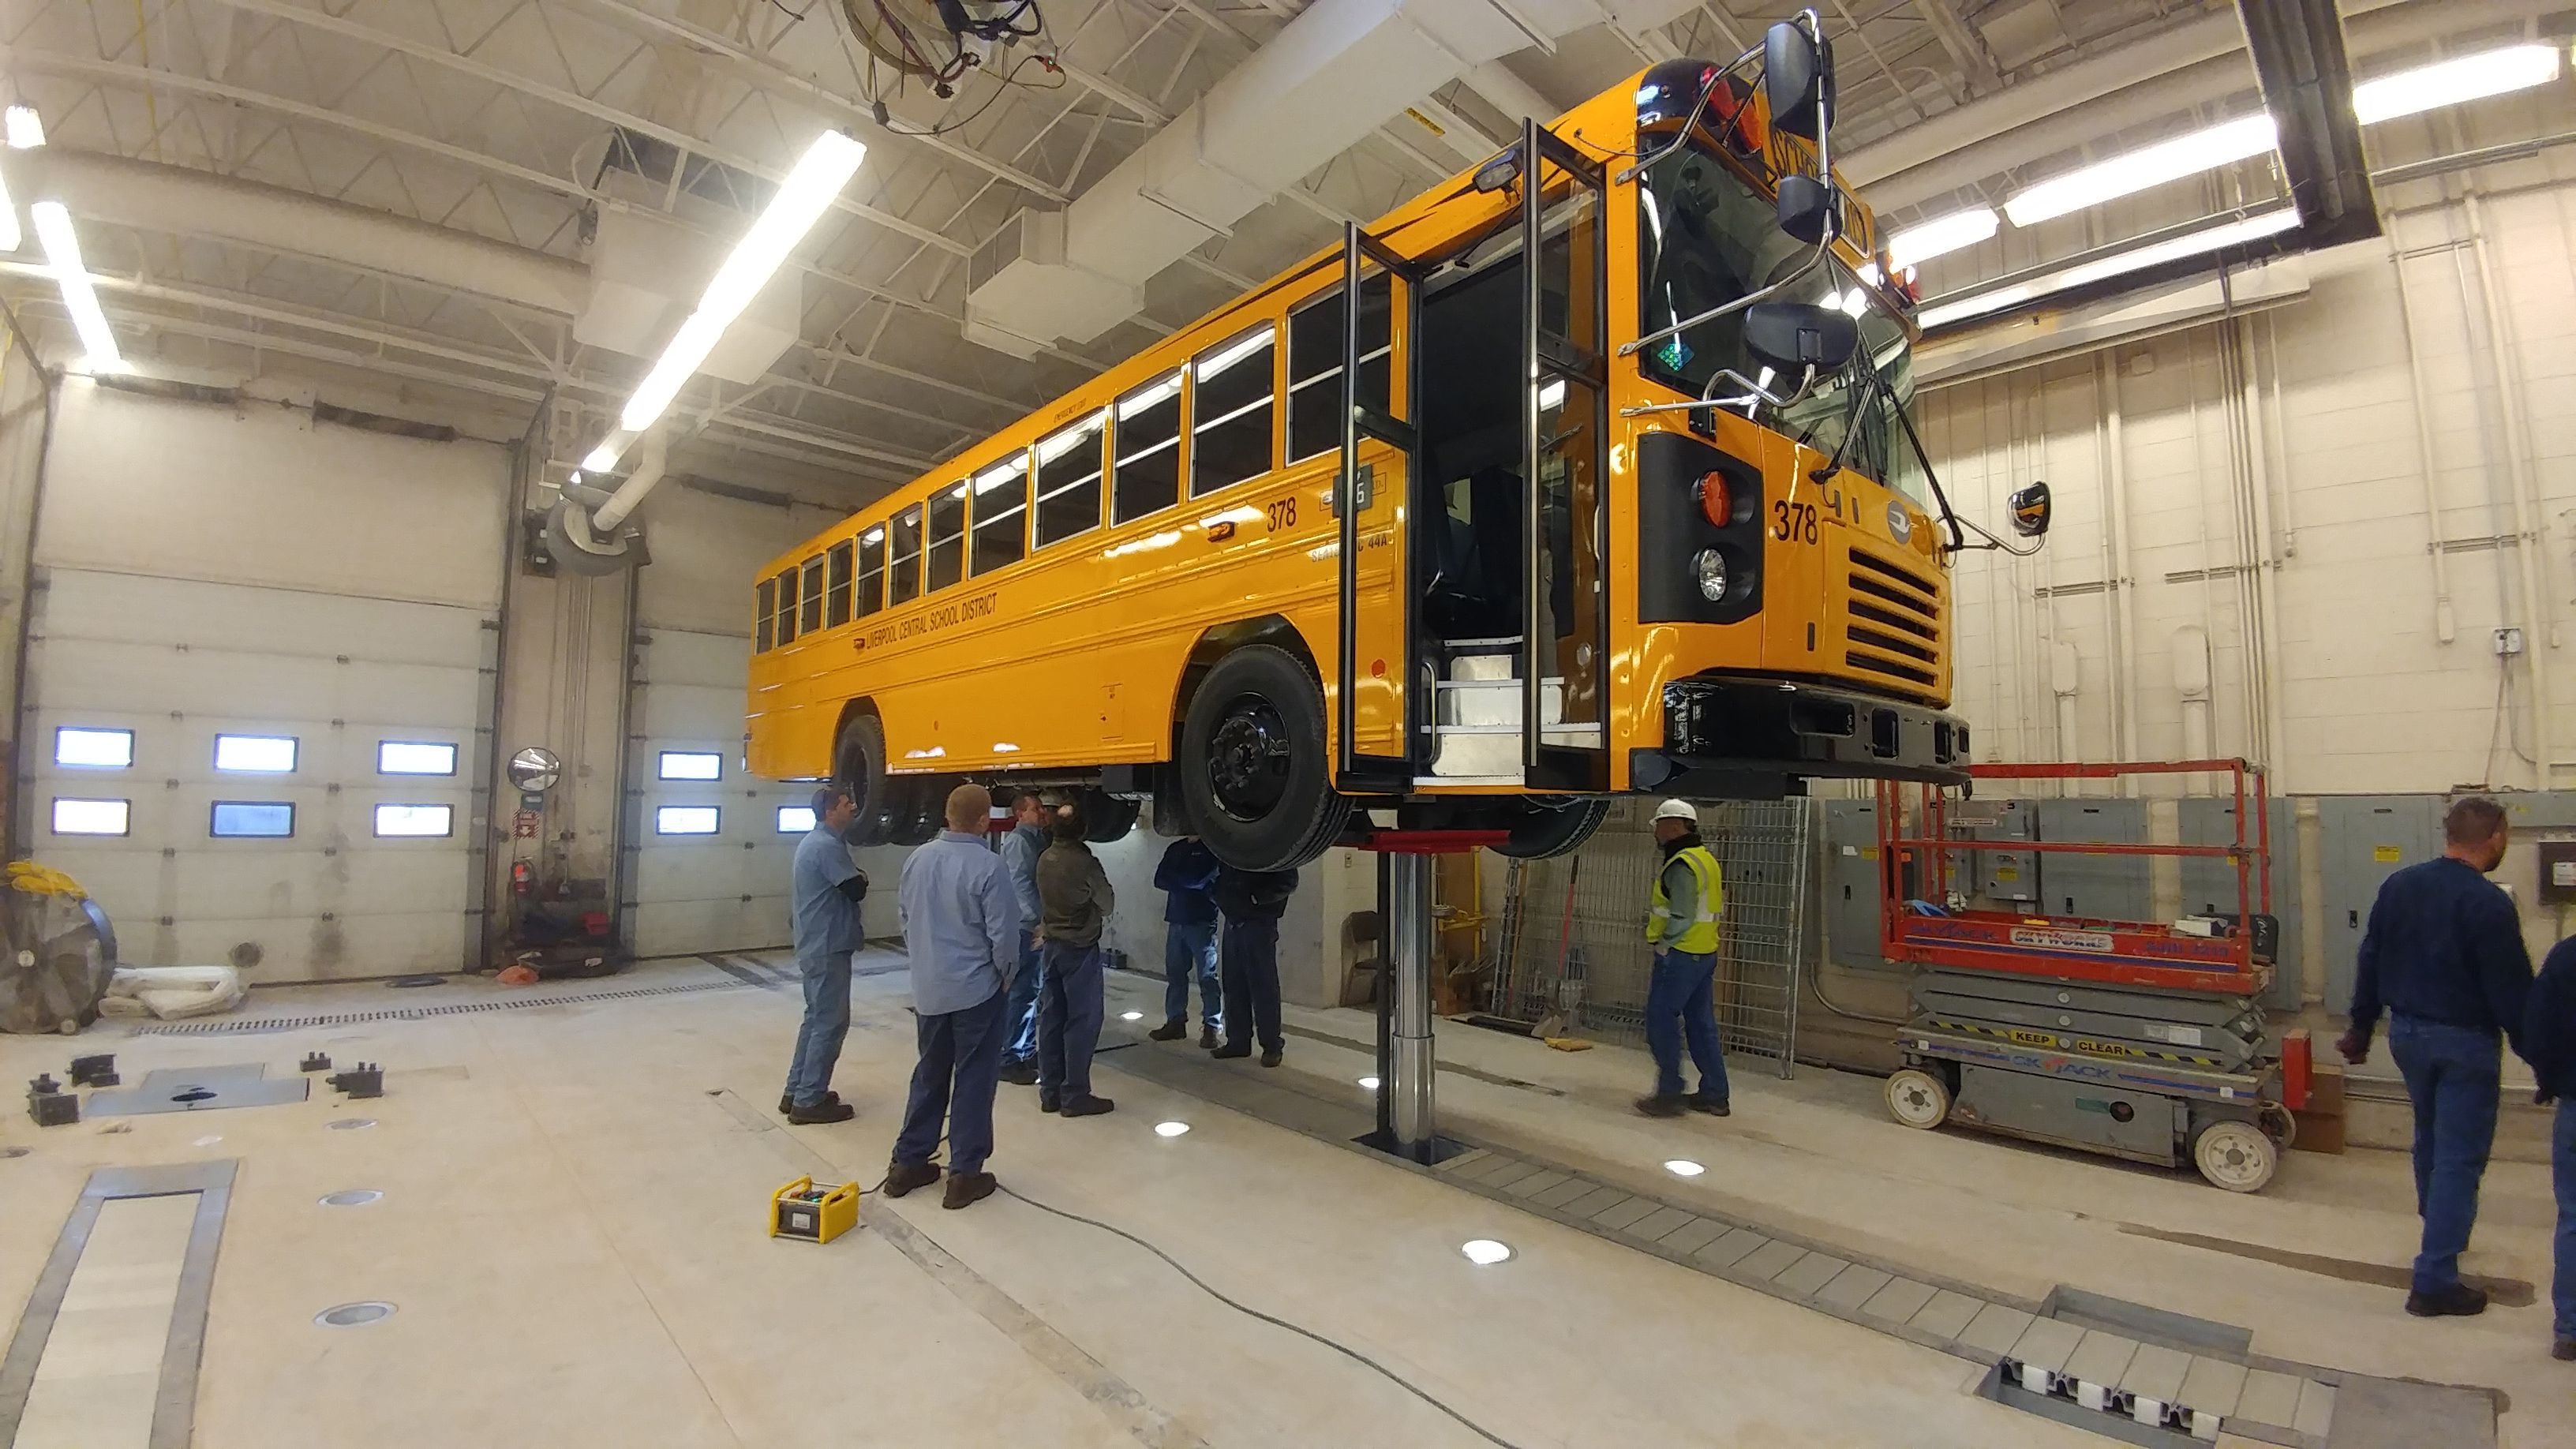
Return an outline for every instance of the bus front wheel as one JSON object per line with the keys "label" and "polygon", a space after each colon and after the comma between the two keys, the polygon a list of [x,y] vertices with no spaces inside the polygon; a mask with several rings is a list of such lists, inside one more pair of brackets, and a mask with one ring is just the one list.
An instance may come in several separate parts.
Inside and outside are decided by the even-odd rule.
{"label": "bus front wheel", "polygon": [[1316,679],[1296,657],[1272,645],[1247,644],[1224,655],[1208,673],[1191,701],[1182,734],[1179,777],[1189,816],[1217,858],[1241,870],[1290,870],[1314,860],[1339,837],[1352,803],[1331,787],[1322,699]]}
{"label": "bus front wheel", "polygon": [[902,805],[885,768],[886,752],[882,723],[873,715],[864,714],[853,717],[843,729],[834,752],[834,779],[850,788],[858,814],[847,838],[855,845],[883,845],[899,822]]}

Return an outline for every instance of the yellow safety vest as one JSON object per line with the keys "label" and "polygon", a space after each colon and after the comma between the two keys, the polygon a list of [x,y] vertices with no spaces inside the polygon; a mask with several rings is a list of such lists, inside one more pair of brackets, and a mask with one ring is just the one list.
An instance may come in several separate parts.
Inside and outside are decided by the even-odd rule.
{"label": "yellow safety vest", "polygon": [[[1696,918],[1672,948],[1696,954],[1713,954],[1719,945],[1717,922],[1723,910],[1722,870],[1715,856],[1704,846],[1693,845],[1677,852],[1675,857],[1687,863],[1699,886]],[[1646,940],[1660,945],[1674,911],[1664,889],[1663,866],[1659,866],[1654,877],[1651,908],[1646,925]]]}

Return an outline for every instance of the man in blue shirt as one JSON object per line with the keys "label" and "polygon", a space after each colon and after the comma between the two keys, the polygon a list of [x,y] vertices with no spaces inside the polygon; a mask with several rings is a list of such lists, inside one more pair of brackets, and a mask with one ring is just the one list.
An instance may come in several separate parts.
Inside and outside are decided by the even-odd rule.
{"label": "man in blue shirt", "polygon": [[848,789],[829,784],[814,791],[811,802],[818,823],[796,846],[791,872],[792,934],[806,1005],[780,1109],[792,1125],[812,1125],[848,1121],[856,1112],[829,1088],[850,1021],[851,958],[863,941],[860,906],[869,883],[855,865],[842,837],[857,815]]}
{"label": "man in blue shirt", "polygon": [[1001,1063],[1000,1080],[1020,1085],[1034,1085],[1038,1081],[1037,1030],[1040,991],[1044,979],[1041,924],[1043,913],[1036,884],[1037,861],[1049,843],[1047,809],[1037,791],[1023,788],[1011,796],[1015,827],[1002,838],[1001,853],[1016,899],[1024,933],[1018,949],[1018,964],[1004,1013],[1008,1032]]}
{"label": "man in blue shirt", "polygon": [[991,1194],[998,1184],[984,1168],[993,1144],[992,1116],[998,1063],[1006,1029],[1005,1004],[1024,929],[1004,865],[986,844],[991,792],[963,783],[950,792],[944,808],[945,829],[934,841],[914,851],[904,864],[898,895],[914,994],[918,1059],[883,1191],[896,1198],[940,1180],[940,1168],[931,1162],[945,1126],[950,1152],[943,1208],[960,1209]]}
{"label": "man in blue shirt", "polygon": [[2487,879],[2506,853],[2509,827],[2504,811],[2494,800],[2469,796],[2454,803],[2445,817],[2446,854],[2395,872],[2382,883],[2359,952],[2349,1031],[2336,1044],[2348,1063],[2363,1062],[2383,1008],[2391,1017],[2389,1048],[2407,1085],[2414,1116],[2413,1163],[2423,1230],[2406,1309],[2419,1317],[2482,1313],[2488,1296],[2460,1279],[2457,1260],[2469,1243],[2499,1108],[2502,1039],[2509,1036],[2521,1054],[2525,1001],[2533,976],[2511,899]]}
{"label": "man in blue shirt", "polygon": [[2527,1000],[2522,1048],[2537,1077],[2536,1102],[2557,1104],[2552,1136],[2552,1171],[2556,1203],[2553,1287],[2553,1357],[2563,1361],[2576,1360],[2576,936],[2560,941],[2547,956]]}
{"label": "man in blue shirt", "polygon": [[1185,1038],[1190,985],[1193,974],[1199,983],[1202,1027],[1199,1045],[1205,1050],[1217,1047],[1223,1018],[1217,935],[1217,910],[1210,892],[1219,866],[1214,854],[1194,835],[1175,840],[1166,850],[1157,867],[1154,885],[1166,893],[1166,1021],[1148,1034],[1156,1042]]}

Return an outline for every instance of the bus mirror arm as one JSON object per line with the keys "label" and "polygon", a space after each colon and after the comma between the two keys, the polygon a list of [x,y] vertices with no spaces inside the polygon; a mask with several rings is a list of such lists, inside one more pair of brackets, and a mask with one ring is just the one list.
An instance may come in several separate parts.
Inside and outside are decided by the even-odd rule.
{"label": "bus mirror arm", "polygon": [[[2036,555],[2040,546],[2036,540],[2029,548],[2016,548],[1984,528],[1959,516],[1949,502],[1932,463],[1906,410],[1899,406],[1893,409],[1924,470],[1926,479],[1941,510],[1943,520],[1951,535],[1951,541],[1944,545],[1944,552],[1953,555],[1968,551],[2003,551],[2017,558]],[[1971,544],[1966,541],[1963,530],[1976,533],[1983,542]]]}
{"label": "bus mirror arm", "polygon": [[1836,230],[1830,223],[1811,245],[1807,257],[1789,274],[1755,291],[1620,345],[1617,351],[1620,357],[1631,356],[1647,347],[1686,330],[1749,308],[1771,299],[1807,278],[1823,263]]}

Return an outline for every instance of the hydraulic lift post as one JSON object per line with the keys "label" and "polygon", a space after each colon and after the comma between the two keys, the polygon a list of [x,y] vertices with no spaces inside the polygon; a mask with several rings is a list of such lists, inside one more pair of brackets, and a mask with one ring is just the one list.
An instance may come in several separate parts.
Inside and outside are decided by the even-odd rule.
{"label": "hydraulic lift post", "polygon": [[1375,990],[1378,1021],[1377,1128],[1360,1141],[1416,1163],[1435,1164],[1461,1148],[1437,1134],[1435,1081],[1433,856],[1503,844],[1508,834],[1502,831],[1372,829],[1346,837],[1342,843],[1379,854],[1380,935],[1386,961]]}

